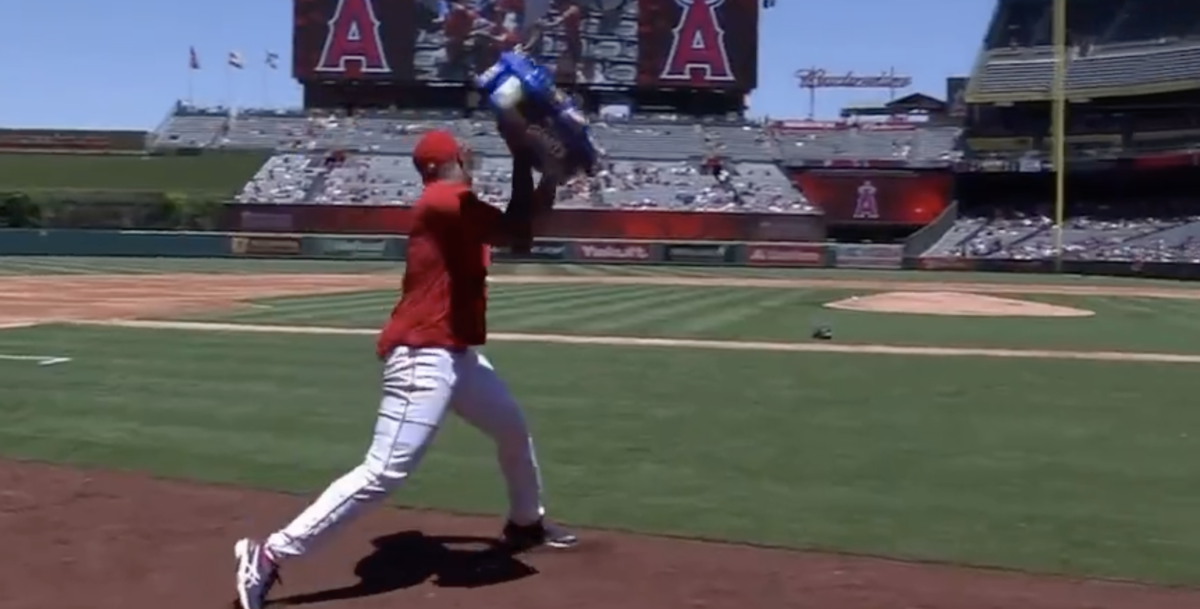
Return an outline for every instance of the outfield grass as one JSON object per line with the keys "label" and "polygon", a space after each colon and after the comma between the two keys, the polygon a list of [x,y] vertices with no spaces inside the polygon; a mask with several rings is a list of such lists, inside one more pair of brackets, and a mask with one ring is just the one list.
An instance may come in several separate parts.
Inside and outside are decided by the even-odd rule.
{"label": "outfield grass", "polygon": [[232,194],[249,180],[269,155],[263,153],[215,152],[196,156],[140,156],[97,154],[36,154],[0,153],[0,190],[48,191],[115,191],[208,192]]}
{"label": "outfield grass", "polygon": [[[700,352],[670,349],[498,344],[487,350],[532,414],[555,512],[570,522],[805,547],[816,547],[1178,583],[1199,583],[1193,566],[1200,554],[1200,463],[1194,457],[1200,413],[1183,398],[1197,387],[1192,366],[807,354]],[[253,335],[47,326],[0,333],[0,352],[29,352],[76,357],[70,364],[40,368],[24,362],[0,362],[0,377],[21,380],[6,387],[0,417],[0,451],[7,456],[155,471],[159,474],[309,492],[361,458],[379,389],[368,337]],[[454,421],[412,486],[396,498],[401,503],[473,511],[498,510],[501,495],[489,447],[470,429]]]}
{"label": "outfield grass", "polygon": [[[1028,299],[1096,311],[1093,317],[1063,318],[986,318],[883,314],[829,309],[824,304],[872,291],[830,290],[823,289],[563,284],[498,284],[491,287],[490,326],[496,331],[792,342],[809,340],[814,325],[832,325],[838,343],[1105,350],[1177,353],[1200,353],[1200,301],[1094,296],[1019,296]],[[190,319],[263,324],[307,325],[374,329],[385,319],[397,296],[396,290],[258,300],[257,307],[197,316]]]}
{"label": "outfield grass", "polygon": [[[1200,385],[1196,365],[702,350],[664,348],[497,343],[486,350],[531,412],[555,515],[579,524],[1060,572],[1200,585],[1194,566],[1200,557],[1200,460],[1195,459],[1200,413],[1189,401]],[[264,335],[65,326],[0,331],[0,354],[67,356],[75,361],[50,367],[0,359],[0,456],[152,471],[164,475],[295,491],[315,491],[362,457],[378,396],[378,370],[369,336]],[[833,323],[838,343],[859,342],[1200,352],[1200,314],[1192,301],[1099,297],[1032,297],[1097,311],[1092,318],[1041,320],[904,316],[830,311],[820,305],[854,291],[761,288],[494,284],[491,321],[495,330],[793,341],[806,339],[813,321]],[[455,420],[398,503],[470,511],[499,511],[502,496],[490,446]],[[15,273],[180,272],[395,272],[387,262],[0,259],[0,269]],[[277,299],[218,318],[242,322],[376,328],[396,295],[389,291]],[[718,275],[722,270],[633,267],[539,267],[501,266],[503,272]],[[958,280],[957,273],[900,273],[898,279]],[[782,277],[826,277],[823,271],[769,271]],[[877,278],[880,274],[841,273],[840,278]]]}

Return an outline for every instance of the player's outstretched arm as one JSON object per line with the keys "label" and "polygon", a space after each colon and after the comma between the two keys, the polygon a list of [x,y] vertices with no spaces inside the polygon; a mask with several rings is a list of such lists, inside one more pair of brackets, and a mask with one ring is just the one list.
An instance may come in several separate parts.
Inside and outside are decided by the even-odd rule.
{"label": "player's outstretched arm", "polygon": [[555,202],[558,182],[544,174],[535,189],[533,174],[533,159],[531,153],[526,150],[514,151],[513,157],[511,198],[506,210],[504,219],[509,239],[508,244],[516,252],[528,252],[532,245],[535,221],[552,208]]}

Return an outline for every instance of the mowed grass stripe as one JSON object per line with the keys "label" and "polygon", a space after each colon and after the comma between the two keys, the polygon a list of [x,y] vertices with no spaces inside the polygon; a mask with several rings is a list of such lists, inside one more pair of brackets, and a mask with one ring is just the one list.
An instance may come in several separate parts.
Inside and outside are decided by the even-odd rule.
{"label": "mowed grass stripe", "polygon": [[346,313],[384,302],[390,293],[386,291],[364,291],[337,294],[301,297],[289,297],[251,301],[247,306],[230,311],[225,311],[215,314],[201,314],[188,316],[189,319],[212,319],[217,318],[226,320],[247,321],[279,320],[297,323],[304,320],[325,322],[337,324],[342,317],[354,317]]}
{"label": "mowed grass stripe", "polygon": [[[747,325],[755,318],[777,309],[796,308],[810,293],[806,290],[765,290],[749,291],[739,288],[729,288],[734,293],[738,294],[742,297],[720,308],[693,314],[685,318],[680,318],[661,324],[662,331],[667,334],[702,335],[728,328]],[[790,323],[801,320],[788,319],[775,319],[779,323]],[[805,322],[812,321],[805,318]]]}
{"label": "mowed grass stripe", "polygon": [[94,274],[98,272],[95,266],[83,261],[78,261],[67,258],[56,258],[52,260],[37,258],[12,257],[5,260],[4,266],[13,270],[12,274],[23,275],[79,275]]}
{"label": "mowed grass stripe", "polygon": [[[252,323],[256,322],[349,327],[373,326],[379,323],[400,297],[400,292],[385,289],[341,294],[255,300],[246,308],[214,314],[203,314],[180,317],[192,320],[202,319]],[[590,301],[597,297],[603,300],[619,300],[654,287],[645,285],[637,289],[628,289],[633,286],[614,287],[584,284],[553,284],[531,285],[507,284],[490,288],[490,319],[503,321],[507,317],[525,318],[532,311],[547,311],[574,306],[581,300]]]}
{"label": "mowed grass stripe", "polygon": [[324,321],[330,319],[344,319],[347,323],[366,318],[379,318],[397,298],[396,294],[383,291],[374,291],[324,297],[302,303],[271,305],[258,309],[249,309],[239,312],[241,320],[253,315],[257,318],[268,317],[298,324]]}
{"label": "mowed grass stripe", "polygon": [[598,292],[594,295],[567,300],[538,307],[524,307],[525,315],[506,316],[503,323],[495,322],[494,327],[507,330],[579,328],[588,320],[624,315],[640,311],[649,306],[663,306],[692,298],[691,294],[666,291],[652,288],[617,292]]}
{"label": "mowed grass stripe", "polygon": [[567,264],[547,266],[547,275],[589,276],[606,276],[616,274],[616,267],[612,265]]}
{"label": "mowed grass stripe", "polygon": [[657,265],[652,266],[648,265],[632,265],[619,266],[619,274],[626,276],[649,277],[661,277],[665,273],[673,272],[676,267],[672,267]]}
{"label": "mowed grass stripe", "polygon": [[[317,297],[300,305],[268,305],[269,308],[246,312],[234,319],[245,320],[250,317],[276,319],[282,322],[301,324],[318,324],[331,319],[337,324],[351,327],[381,323],[400,297],[399,291],[372,291],[343,295]],[[543,303],[571,300],[579,296],[600,293],[599,286],[560,285],[556,286],[542,286],[540,290],[533,286],[505,286],[501,289],[493,290],[489,299],[491,303],[501,302],[503,306],[492,305],[492,317],[510,308],[517,313],[537,307]]]}
{"label": "mowed grass stripe", "polygon": [[16,256],[0,258],[0,268],[9,274],[34,275],[70,275],[93,274],[141,274],[149,259],[141,258],[103,258],[81,257],[25,257]]}
{"label": "mowed grass stripe", "polygon": [[[137,258],[121,258],[123,259],[98,261],[94,260],[80,260],[74,267],[85,273],[92,274],[114,274],[137,275],[160,274],[164,272],[163,265],[155,259]],[[189,267],[186,259],[181,259],[169,267],[172,272],[185,272]]]}
{"label": "mowed grass stripe", "polygon": [[521,305],[515,305],[499,300],[490,306],[488,316],[492,328],[515,329],[541,328],[545,323],[552,323],[578,319],[580,309],[588,309],[622,303],[651,291],[647,289],[625,289],[623,290],[594,290],[577,294],[573,297],[546,300],[539,303],[528,303]]}
{"label": "mowed grass stripe", "polygon": [[20,257],[8,257],[4,258],[0,258],[0,276],[18,276],[39,274],[35,262],[27,261]]}
{"label": "mowed grass stripe", "polygon": [[673,320],[690,318],[728,309],[753,300],[753,294],[747,294],[745,290],[712,288],[688,294],[680,294],[680,298],[667,299],[665,295],[646,303],[644,307],[621,315],[612,315],[598,316],[584,320],[575,325],[570,329],[583,333],[621,333],[630,329],[645,328],[657,328]]}
{"label": "mowed grass stripe", "polygon": [[1107,301],[1110,306],[1117,307],[1122,307],[1131,312],[1131,316],[1135,315],[1144,319],[1149,323],[1166,323],[1178,326],[1192,332],[1200,332],[1200,316],[1197,316],[1197,303],[1181,300],[1108,297]]}
{"label": "mowed grass stripe", "polygon": [[605,286],[582,284],[572,284],[518,285],[510,284],[493,287],[489,294],[489,313],[512,309],[532,308],[562,301],[571,301],[596,295],[607,293]]}

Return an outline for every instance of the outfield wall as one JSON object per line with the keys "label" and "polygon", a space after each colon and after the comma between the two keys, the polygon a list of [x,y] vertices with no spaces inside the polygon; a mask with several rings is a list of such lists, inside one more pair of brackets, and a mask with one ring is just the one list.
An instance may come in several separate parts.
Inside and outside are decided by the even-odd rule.
{"label": "outfield wall", "polygon": [[[562,208],[549,215],[539,227],[539,233],[553,238],[572,239],[694,240],[807,243],[824,241],[826,237],[825,220],[819,215],[763,213],[708,212],[578,208]],[[338,234],[373,234],[383,230],[397,234],[408,234],[413,220],[413,208],[409,206],[388,206],[252,204],[232,204],[224,206],[219,226],[223,231],[242,232]]]}
{"label": "outfield wall", "polygon": [[[505,248],[493,248],[492,259],[498,262],[527,262],[601,264],[656,264],[793,268],[899,269],[1026,273],[1055,273],[1057,269],[1053,260],[1015,260],[905,257],[903,245],[716,241],[680,241],[584,239],[538,239],[529,253],[514,254]],[[386,235],[335,235],[252,233],[66,230],[0,229],[0,256],[162,257],[169,258],[265,258],[276,259],[404,261],[407,237]],[[1065,260],[1060,271],[1070,274],[1200,280],[1200,264],[1175,263]]]}
{"label": "outfield wall", "polygon": [[[404,260],[407,237],[382,235],[320,235],[306,234],[61,230],[15,230],[0,230],[0,256],[93,256],[211,258],[215,257],[340,260]],[[672,241],[581,239],[538,239],[530,253],[514,254],[505,248],[494,248],[492,260],[561,263],[720,265],[738,266],[814,268],[838,266],[858,268],[901,268],[902,246],[854,246],[830,244],[716,241]]]}
{"label": "outfield wall", "polygon": [[1053,259],[1030,260],[978,259],[947,257],[908,258],[904,262],[904,268],[937,271],[1019,273],[1049,274],[1058,272],[1076,275],[1115,276],[1187,280],[1200,280],[1200,264],[1179,262],[1111,261],[1063,260],[1060,268]]}

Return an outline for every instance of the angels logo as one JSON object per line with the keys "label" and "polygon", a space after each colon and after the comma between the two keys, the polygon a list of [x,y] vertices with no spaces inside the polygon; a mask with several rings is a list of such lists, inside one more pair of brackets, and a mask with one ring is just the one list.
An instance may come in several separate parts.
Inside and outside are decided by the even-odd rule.
{"label": "angels logo", "polygon": [[674,0],[682,9],[679,20],[672,31],[674,39],[660,77],[663,81],[686,81],[692,84],[703,84],[735,81],[725,44],[725,33],[717,13],[717,8],[724,4],[725,0]]}
{"label": "angels logo", "polygon": [[868,179],[860,185],[857,190],[857,196],[854,214],[854,219],[879,219],[879,212],[877,200],[877,189]]}
{"label": "angels logo", "polygon": [[377,17],[371,0],[340,0],[328,24],[326,39],[320,59],[314,70],[318,72],[359,73],[392,73],[384,53],[380,31],[381,22]]}

